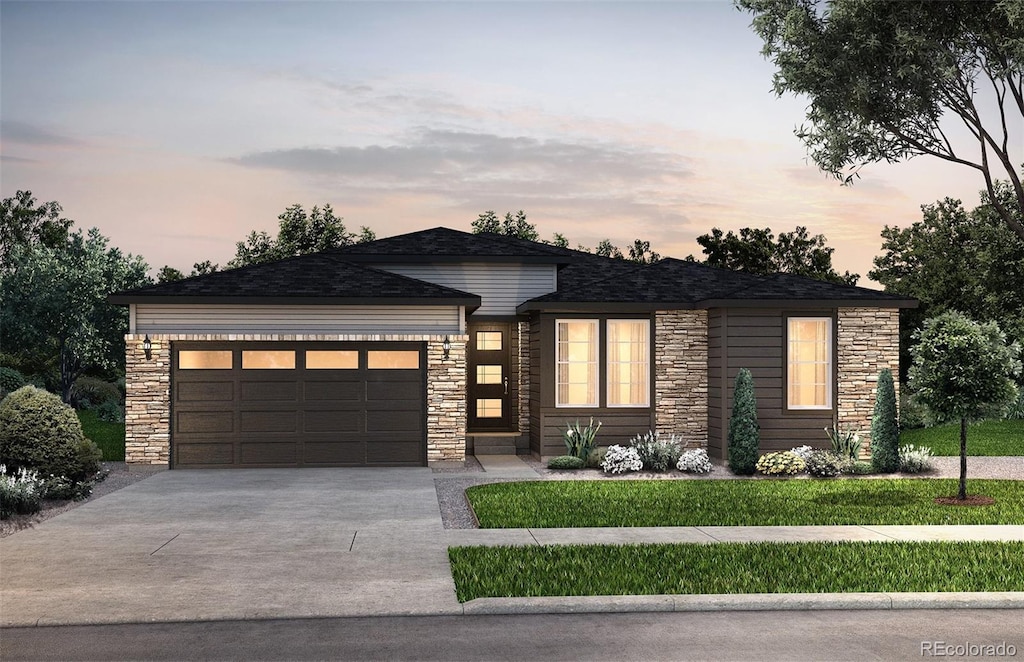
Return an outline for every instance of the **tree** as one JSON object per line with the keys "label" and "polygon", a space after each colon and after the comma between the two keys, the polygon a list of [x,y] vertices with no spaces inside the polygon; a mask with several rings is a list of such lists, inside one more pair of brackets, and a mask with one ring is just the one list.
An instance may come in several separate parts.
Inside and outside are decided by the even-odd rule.
{"label": "tree", "polygon": [[741,475],[751,475],[755,472],[759,449],[759,424],[757,420],[757,408],[752,375],[747,368],[739,369],[735,382],[732,411],[729,422],[728,439],[729,467],[735,473]]}
{"label": "tree", "polygon": [[878,376],[876,398],[871,427],[871,458],[874,468],[878,471],[886,473],[896,472],[899,468],[899,434],[897,405],[892,372],[888,369],[883,369]]}
{"label": "tree", "polygon": [[642,264],[652,264],[659,261],[662,257],[657,253],[650,249],[650,242],[636,239],[632,245],[628,247],[629,255],[628,260]]}
{"label": "tree", "polygon": [[185,278],[185,275],[179,270],[168,265],[166,265],[157,272],[157,283],[160,284],[179,281]]}
{"label": "tree", "polygon": [[[979,172],[1000,219],[1024,240],[1024,221],[995,196],[995,179],[1008,175],[1018,208],[1024,208],[1024,190],[1010,150],[1021,144],[1020,127],[1024,112],[1024,12],[1020,0],[927,2],[840,0],[737,0],[738,7],[753,14],[752,28],[764,42],[762,53],[775,63],[774,90],[779,97],[786,92],[808,98],[807,123],[795,131],[819,167],[849,185],[864,165],[880,161],[897,162],[921,155],[935,157]],[[966,143],[957,144],[952,125],[941,122],[947,116],[967,131]]]}
{"label": "tree", "polygon": [[[912,335],[920,329],[924,319],[955,308],[974,319],[997,322],[1011,340],[1024,341],[1024,268],[1024,241],[1007,227],[987,202],[987,192],[981,192],[981,205],[970,211],[964,210],[961,201],[948,198],[922,207],[922,219],[905,228],[886,226],[882,232],[882,254],[874,258],[874,268],[868,276],[883,285],[886,292],[917,298],[921,303],[920,308],[901,310],[901,365],[910,366],[909,351]],[[996,191],[1008,206],[1014,204],[1008,184],[1001,182]]]}
{"label": "tree", "polygon": [[19,190],[14,197],[4,199],[0,204],[0,268],[6,269],[10,268],[10,259],[17,247],[40,245],[51,248],[56,248],[66,243],[69,229],[73,221],[61,217],[62,208],[60,204],[54,201],[38,204],[30,190]]}
{"label": "tree", "polygon": [[507,212],[503,220],[499,219],[493,210],[489,210],[479,215],[471,224],[474,233],[490,233],[516,237],[530,241],[538,241],[539,235],[534,225],[528,222],[526,214],[523,210],[519,210],[514,216],[511,212]]}
{"label": "tree", "polygon": [[1016,396],[1016,389],[1012,378],[1020,373],[1019,345],[1006,343],[1005,336],[994,321],[980,324],[958,312],[950,311],[928,320],[919,334],[917,345],[912,348],[913,362],[910,372],[910,382],[920,400],[929,407],[939,422],[959,420],[960,424],[960,480],[957,499],[966,499],[967,453],[967,422],[1000,415]]}
{"label": "tree", "polygon": [[613,245],[609,239],[602,239],[594,250],[595,254],[603,257],[607,257],[619,259],[623,259],[623,255],[617,246]]}
{"label": "tree", "polygon": [[[279,215],[279,227],[277,237],[272,237],[265,231],[252,231],[244,242],[236,242],[236,256],[227,265],[232,268],[269,262],[295,256],[317,252],[353,243],[356,235],[348,232],[341,217],[337,217],[328,203],[321,208],[314,206],[307,215],[301,204],[293,204]],[[364,227],[361,236],[365,238],[372,235],[372,231]]]}
{"label": "tree", "polygon": [[204,260],[206,261],[194,263],[192,271],[189,276],[190,277],[201,275],[205,275],[219,271],[219,264],[212,264],[210,260]]}
{"label": "tree", "polygon": [[705,256],[703,263],[715,267],[731,269],[759,275],[766,275],[782,272],[830,282],[852,285],[857,283],[859,276],[848,271],[841,275],[832,266],[833,248],[827,246],[824,235],[809,236],[807,228],[798,225],[793,232],[781,233],[777,240],[770,228],[742,228],[738,235],[731,231],[725,233],[717,227],[709,234],[701,235],[697,239]]}
{"label": "tree", "polygon": [[0,326],[4,351],[30,351],[41,348],[59,358],[61,398],[69,403],[73,383],[86,369],[112,369],[124,364],[124,335],[128,325],[128,309],[107,303],[106,298],[111,292],[138,287],[152,283],[146,274],[148,267],[141,257],[123,254],[119,249],[108,247],[108,240],[93,227],[85,236],[80,230],[70,235],[66,245],[53,248],[43,245],[17,247],[12,258],[13,268],[0,285]]}

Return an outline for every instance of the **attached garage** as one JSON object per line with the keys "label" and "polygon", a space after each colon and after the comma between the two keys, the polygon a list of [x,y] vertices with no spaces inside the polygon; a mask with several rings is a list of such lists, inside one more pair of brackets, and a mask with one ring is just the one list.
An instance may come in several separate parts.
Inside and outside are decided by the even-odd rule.
{"label": "attached garage", "polygon": [[173,342],[171,348],[171,466],[179,468],[379,466],[425,466],[427,461],[426,430],[426,343],[366,342]]}

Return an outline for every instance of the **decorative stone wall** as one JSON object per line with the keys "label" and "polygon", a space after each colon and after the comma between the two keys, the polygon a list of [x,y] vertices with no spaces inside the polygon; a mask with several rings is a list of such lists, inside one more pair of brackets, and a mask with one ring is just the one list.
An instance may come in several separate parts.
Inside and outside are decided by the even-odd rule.
{"label": "decorative stone wall", "polygon": [[467,405],[467,373],[466,368],[468,335],[451,335],[451,346],[448,360],[443,357],[443,337],[432,337],[427,343],[427,463],[450,462],[465,462],[466,448]]}
{"label": "decorative stone wall", "polygon": [[659,433],[680,435],[686,447],[706,447],[708,438],[708,327],[707,310],[680,310],[676,311],[657,311],[655,318],[655,392],[654,396],[656,429]]}
{"label": "decorative stone wall", "polygon": [[893,373],[898,401],[899,349],[899,309],[864,308],[839,308],[837,315],[837,373],[837,424],[841,430],[852,429],[858,431],[863,441],[862,456],[870,456],[870,431],[875,402],[878,374],[883,368],[889,368]]}
{"label": "decorative stone wall", "polygon": [[529,407],[530,379],[530,322],[519,322],[518,327],[519,348],[518,355],[518,372],[519,376],[518,391],[518,431],[522,434],[528,434],[530,415]]}
{"label": "decorative stone wall", "polygon": [[427,342],[427,462],[461,462],[465,461],[466,429],[466,335],[449,335],[451,346],[449,358],[444,360],[442,344],[445,335],[399,335],[377,334],[344,335],[318,334],[149,334],[152,345],[152,358],[147,360],[142,346],[144,334],[127,334],[126,338],[126,460],[128,464],[170,466],[170,384],[171,362],[170,346],[173,341],[361,341]]}

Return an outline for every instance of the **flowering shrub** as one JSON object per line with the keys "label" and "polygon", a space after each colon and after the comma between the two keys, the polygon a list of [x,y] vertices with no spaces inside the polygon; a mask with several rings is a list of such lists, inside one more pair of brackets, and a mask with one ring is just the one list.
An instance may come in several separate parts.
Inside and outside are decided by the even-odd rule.
{"label": "flowering shrub", "polygon": [[683,452],[680,457],[676,465],[677,470],[689,473],[711,473],[712,467],[708,455],[705,449],[692,449]]}
{"label": "flowering shrub", "polygon": [[904,445],[899,448],[899,452],[900,470],[908,473],[918,473],[931,470],[934,467],[931,460],[932,454],[930,447],[916,447],[913,445]]}
{"label": "flowering shrub", "polygon": [[811,452],[805,462],[807,473],[813,476],[818,477],[826,478],[838,476],[841,472],[843,463],[843,459],[833,451],[827,450],[816,450]]}
{"label": "flowering shrub", "polygon": [[852,430],[843,431],[838,428],[824,428],[825,431],[832,443],[833,450],[843,458],[855,461],[858,459],[862,442],[858,433]]}
{"label": "flowering shrub", "polygon": [[797,455],[806,462],[809,458],[813,452],[812,446],[807,445],[803,445],[791,449],[791,452]]}
{"label": "flowering shrub", "polygon": [[642,435],[638,435],[630,441],[630,445],[635,448],[641,460],[643,467],[652,471],[665,471],[673,467],[678,461],[682,452],[681,447],[675,435],[671,435],[668,439],[662,439],[657,431],[650,431]]}
{"label": "flowering shrub", "polygon": [[644,467],[636,448],[626,446],[614,445],[610,447],[601,463],[601,467],[605,472],[614,474],[623,473],[629,471],[638,471]]}
{"label": "flowering shrub", "polygon": [[550,459],[547,465],[549,469],[566,470],[574,470],[584,468],[586,462],[579,457],[568,455],[558,456]]}
{"label": "flowering shrub", "polygon": [[595,424],[591,416],[588,426],[582,427],[578,420],[573,423],[567,423],[567,428],[563,435],[563,440],[567,449],[567,454],[581,459],[585,462],[596,444],[596,436],[603,423],[599,421]]}
{"label": "flowering shrub", "polygon": [[803,471],[807,464],[797,455],[790,451],[782,451],[769,453],[761,456],[757,462],[756,469],[763,474],[768,475],[794,475]]}
{"label": "flowering shrub", "polygon": [[37,513],[41,508],[41,502],[44,493],[42,485],[36,472],[22,467],[13,475],[7,475],[5,465],[0,464],[0,519],[6,519],[15,514]]}

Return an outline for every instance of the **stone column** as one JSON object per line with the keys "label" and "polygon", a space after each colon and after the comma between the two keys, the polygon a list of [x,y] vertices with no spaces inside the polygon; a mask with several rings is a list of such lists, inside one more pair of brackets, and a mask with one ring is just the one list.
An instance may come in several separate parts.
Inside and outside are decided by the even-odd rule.
{"label": "stone column", "polygon": [[708,434],[708,328],[707,311],[702,310],[656,311],[655,322],[655,390],[654,397],[656,430],[663,435],[675,434],[681,437],[686,447],[707,448]]}
{"label": "stone column", "polygon": [[169,468],[170,408],[170,342],[167,336],[150,334],[152,346],[151,358],[147,359],[143,347],[144,335],[127,334],[125,338],[126,345],[125,455],[127,464],[144,465],[162,465]]}
{"label": "stone column", "polygon": [[443,462],[463,463],[465,459],[466,443],[467,409],[466,395],[467,377],[466,371],[468,335],[450,335],[451,346],[448,360],[443,358],[442,338],[436,336],[427,342],[427,461],[432,464]]}
{"label": "stone column", "polygon": [[843,430],[853,429],[860,433],[863,443],[861,457],[870,457],[870,431],[876,396],[878,373],[885,368],[889,368],[893,374],[898,402],[899,386],[899,309],[859,307],[855,308],[839,308],[837,318],[837,408],[838,426]]}

